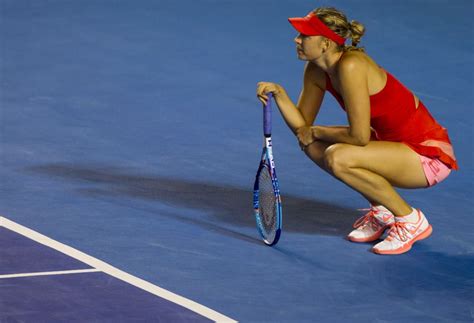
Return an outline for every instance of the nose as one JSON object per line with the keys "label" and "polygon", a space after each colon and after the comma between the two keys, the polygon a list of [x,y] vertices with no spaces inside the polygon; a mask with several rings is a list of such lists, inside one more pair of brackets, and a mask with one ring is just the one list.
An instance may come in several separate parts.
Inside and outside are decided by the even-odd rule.
{"label": "nose", "polygon": [[294,38],[294,42],[299,45],[300,43],[301,45],[301,34],[299,34]]}

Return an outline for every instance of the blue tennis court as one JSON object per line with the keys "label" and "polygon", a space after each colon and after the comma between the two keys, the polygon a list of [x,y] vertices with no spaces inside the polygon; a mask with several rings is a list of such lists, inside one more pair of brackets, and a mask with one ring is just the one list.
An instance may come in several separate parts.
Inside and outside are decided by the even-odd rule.
{"label": "blue tennis court", "polygon": [[[472,120],[473,84],[473,2],[468,0],[360,1],[338,0],[320,3],[309,1],[213,1],[43,0],[0,0],[0,322],[461,322],[474,322],[474,256]],[[302,152],[277,110],[273,116],[273,149],[283,201],[283,233],[276,247],[265,247],[256,229],[252,206],[252,190],[262,145],[262,109],[255,95],[257,81],[282,83],[294,101],[299,94],[304,63],[295,58],[294,31],[286,18],[302,15],[317,6],[335,6],[368,28],[361,42],[367,53],[416,93],[440,123],[448,128],[460,169],[439,185],[425,190],[400,190],[402,196],[425,212],[434,228],[431,238],[416,243],[410,252],[397,256],[382,256],[371,253],[372,243],[350,243],[345,237],[367,204],[361,196],[315,166]],[[335,100],[327,94],[317,121],[322,124],[347,124],[346,117]]]}

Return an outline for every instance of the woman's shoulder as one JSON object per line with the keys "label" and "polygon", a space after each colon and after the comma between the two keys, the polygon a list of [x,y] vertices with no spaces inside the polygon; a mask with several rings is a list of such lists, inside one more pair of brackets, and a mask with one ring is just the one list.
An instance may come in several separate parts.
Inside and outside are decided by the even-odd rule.
{"label": "woman's shoulder", "polygon": [[355,71],[359,71],[367,70],[370,66],[373,61],[366,53],[359,51],[348,51],[343,54],[339,61],[338,68],[338,72],[348,72],[350,73]]}
{"label": "woman's shoulder", "polygon": [[377,64],[370,56],[363,52],[359,51],[351,51],[345,53],[341,58],[338,68],[339,75],[345,75],[352,79],[354,74],[367,78],[369,87],[370,89],[374,88],[378,88],[386,82],[387,76],[386,71]]}
{"label": "woman's shoulder", "polygon": [[326,75],[324,71],[319,67],[315,64],[311,62],[307,62],[304,69],[304,80],[305,84],[310,84],[318,86],[320,89],[325,90],[326,88]]}

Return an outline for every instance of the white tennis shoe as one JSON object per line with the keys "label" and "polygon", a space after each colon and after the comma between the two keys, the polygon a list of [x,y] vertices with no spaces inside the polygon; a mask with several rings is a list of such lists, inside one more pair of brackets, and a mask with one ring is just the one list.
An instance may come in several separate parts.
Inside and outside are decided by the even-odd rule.
{"label": "white tennis shoe", "polygon": [[349,234],[347,238],[351,241],[356,242],[370,242],[379,239],[386,229],[390,226],[395,222],[393,214],[389,210],[382,206],[372,206],[368,209],[361,209],[369,211],[365,215],[358,219],[353,225],[355,229],[351,232]]}
{"label": "white tennis shoe", "polygon": [[414,243],[419,240],[425,239],[431,235],[432,231],[432,227],[428,222],[423,213],[419,210],[416,210],[416,218],[415,222],[409,222],[405,217],[395,217],[395,223],[391,225],[390,230],[385,240],[377,244],[373,248],[373,252],[380,254],[400,254],[409,251]]}

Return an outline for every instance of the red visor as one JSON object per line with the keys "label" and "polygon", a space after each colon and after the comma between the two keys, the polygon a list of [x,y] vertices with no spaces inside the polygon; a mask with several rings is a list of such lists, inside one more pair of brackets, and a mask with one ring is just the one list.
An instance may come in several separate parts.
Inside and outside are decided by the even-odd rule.
{"label": "red visor", "polygon": [[334,41],[339,45],[343,45],[345,43],[345,39],[337,34],[326,26],[314,13],[310,13],[305,17],[299,18],[288,18],[289,21],[295,29],[299,32],[304,35],[311,36],[323,36],[328,38]]}

